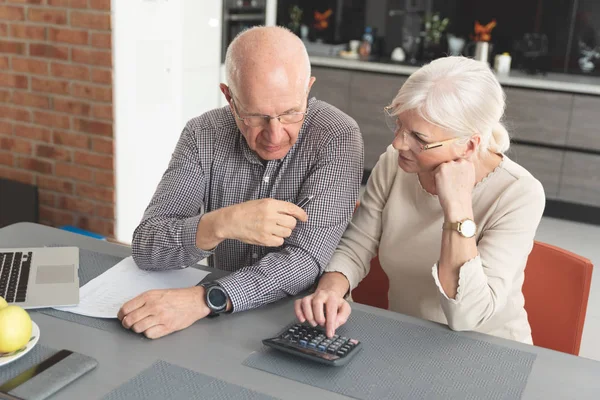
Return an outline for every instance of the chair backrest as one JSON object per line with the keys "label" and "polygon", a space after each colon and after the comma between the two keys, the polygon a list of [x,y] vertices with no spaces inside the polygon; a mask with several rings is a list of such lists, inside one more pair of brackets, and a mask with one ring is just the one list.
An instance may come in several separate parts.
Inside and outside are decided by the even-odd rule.
{"label": "chair backrest", "polygon": [[523,291],[525,299],[525,305],[532,331],[534,345],[575,355],[579,352],[586,313],[591,281],[593,265],[590,260],[560,248],[540,242],[535,242],[527,262]]}
{"label": "chair backrest", "polygon": [[[388,297],[389,287],[389,280],[386,274],[383,270],[377,256],[376,256],[371,260],[369,273],[351,293],[353,301],[379,308],[388,309],[389,305]],[[357,201],[354,212],[360,207],[360,201]]]}
{"label": "chair backrest", "polygon": [[382,268],[380,264],[377,256],[371,260],[371,265],[369,273],[352,292],[352,299],[356,302],[380,308],[387,309],[389,305],[388,298],[389,284],[389,280]]}
{"label": "chair backrest", "polygon": [[[585,319],[590,288],[593,266],[590,260],[560,248],[536,241],[527,261],[523,291],[525,299],[525,306],[532,331],[534,345],[572,354],[578,356]],[[370,273],[351,294],[354,301],[376,307],[387,309],[389,305],[388,299],[389,281],[379,262],[378,257],[374,257],[371,262]]]}

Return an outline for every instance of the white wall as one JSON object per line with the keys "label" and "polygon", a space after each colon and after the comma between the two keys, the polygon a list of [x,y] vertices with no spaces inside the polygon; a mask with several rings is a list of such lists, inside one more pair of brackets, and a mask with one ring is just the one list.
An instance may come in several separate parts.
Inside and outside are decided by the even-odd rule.
{"label": "white wall", "polygon": [[116,226],[116,239],[128,243],[146,208],[167,165],[185,122],[191,118],[218,106],[219,94],[222,0],[112,0],[113,24],[113,68],[114,72],[113,95],[115,114]]}
{"label": "white wall", "polygon": [[266,12],[265,25],[268,26],[272,26],[276,24],[277,14],[277,0],[267,0],[266,5]]}

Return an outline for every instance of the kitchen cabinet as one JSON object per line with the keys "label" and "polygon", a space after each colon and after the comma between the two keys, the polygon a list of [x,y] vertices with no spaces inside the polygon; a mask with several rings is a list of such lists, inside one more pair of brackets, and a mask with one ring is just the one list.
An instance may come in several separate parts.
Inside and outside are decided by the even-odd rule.
{"label": "kitchen cabinet", "polygon": [[311,89],[310,97],[311,95],[336,107],[349,115],[350,84],[351,76],[351,71],[325,68],[312,67],[311,73],[316,79]]}
{"label": "kitchen cabinet", "polygon": [[515,88],[505,88],[507,106],[505,114],[505,123],[509,131],[514,138],[526,141],[559,145],[564,145],[566,141],[573,98],[573,94]]}
{"label": "kitchen cabinet", "polygon": [[586,154],[571,152],[566,152],[564,164],[562,171],[559,194],[559,199],[565,201],[593,206],[600,207],[600,156],[590,154]]}
{"label": "kitchen cabinet", "polygon": [[350,115],[358,122],[365,144],[365,169],[371,170],[377,162],[380,156],[392,142],[393,134],[386,125],[383,108],[391,103],[393,99],[405,81],[406,77],[395,75],[386,75],[364,72],[353,72],[350,88]]}
{"label": "kitchen cabinet", "polygon": [[[600,117],[600,96],[509,86],[505,86],[507,106],[504,122],[512,138],[521,143],[513,143],[507,155],[525,168],[543,184],[547,200],[559,200],[572,203],[600,207],[600,125],[597,121]],[[384,121],[383,107],[389,104],[407,78],[407,74],[372,72],[332,67],[313,67],[314,75],[321,79],[319,97],[348,113],[359,124],[365,145],[365,170],[370,171],[393,138]],[[586,152],[579,152],[578,147]]]}
{"label": "kitchen cabinet", "polygon": [[570,125],[568,133],[567,142],[568,146],[579,147],[585,149],[591,149],[600,150],[600,127],[599,123],[600,115],[600,97],[589,96],[585,95],[575,95],[572,109]]}
{"label": "kitchen cabinet", "polygon": [[538,148],[530,146],[512,144],[507,154],[508,157],[522,166],[526,169],[536,178],[542,183],[545,193],[547,199],[557,199],[559,192],[559,187],[561,176],[561,172],[565,151],[552,149]]}

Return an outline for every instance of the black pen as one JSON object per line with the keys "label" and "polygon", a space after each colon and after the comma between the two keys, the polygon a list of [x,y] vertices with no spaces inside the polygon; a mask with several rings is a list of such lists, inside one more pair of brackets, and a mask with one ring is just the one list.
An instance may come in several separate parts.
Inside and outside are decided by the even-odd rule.
{"label": "black pen", "polygon": [[298,207],[303,208],[314,198],[314,195],[311,195],[304,198],[296,204]]}

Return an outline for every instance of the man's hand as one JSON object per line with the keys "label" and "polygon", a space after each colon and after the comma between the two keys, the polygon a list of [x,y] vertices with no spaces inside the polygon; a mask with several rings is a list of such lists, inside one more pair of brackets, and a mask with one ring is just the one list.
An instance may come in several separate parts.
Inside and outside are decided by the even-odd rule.
{"label": "man's hand", "polygon": [[346,322],[351,312],[351,308],[348,302],[340,296],[337,292],[330,290],[318,289],[315,293],[295,301],[295,312],[299,321],[303,323],[307,321],[313,326],[320,325],[326,327],[326,333],[329,338],[333,337],[337,329]]}
{"label": "man's hand", "polygon": [[161,290],[151,290],[140,295],[124,304],[118,312],[118,317],[124,327],[138,333],[142,333],[150,339],[155,339],[186,328],[209,314],[210,310],[207,306],[204,299],[204,288],[200,286],[190,288]]}
{"label": "man's hand", "polygon": [[271,247],[277,247],[283,245],[285,238],[289,237],[296,226],[297,220],[307,222],[307,215],[304,210],[292,203],[268,198],[245,202],[229,207],[222,225],[226,238],[233,239],[249,244]]}

